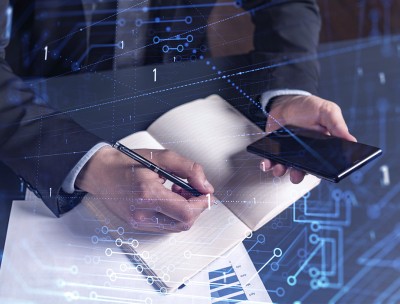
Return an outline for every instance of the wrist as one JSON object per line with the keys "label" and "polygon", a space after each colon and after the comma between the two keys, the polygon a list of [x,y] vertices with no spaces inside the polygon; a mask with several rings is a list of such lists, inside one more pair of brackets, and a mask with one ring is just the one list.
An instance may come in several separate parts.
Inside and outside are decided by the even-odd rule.
{"label": "wrist", "polygon": [[270,99],[270,100],[267,105],[265,109],[267,113],[270,113],[277,104],[279,104],[280,101],[287,99],[288,95],[284,95],[282,96],[276,96]]}
{"label": "wrist", "polygon": [[282,121],[283,122],[285,121],[286,113],[286,105],[291,102],[293,97],[295,97],[295,95],[285,95],[281,96],[277,96],[275,97],[271,101],[269,105],[268,112],[271,116]]}
{"label": "wrist", "polygon": [[118,152],[118,151],[113,148],[109,146],[104,146],[95,153],[85,165],[80,172],[77,177],[75,182],[75,186],[81,190],[90,193],[95,193],[99,191],[99,185],[102,185],[101,180],[107,175],[108,167],[112,160]]}
{"label": "wrist", "polygon": [[296,107],[292,107],[296,104],[300,104],[307,100],[312,95],[308,96],[298,95],[285,95],[283,96],[278,96],[271,105],[270,112],[271,115],[275,115],[278,116],[285,121],[290,118],[296,116],[294,115],[298,115],[298,113],[292,111],[297,108]]}

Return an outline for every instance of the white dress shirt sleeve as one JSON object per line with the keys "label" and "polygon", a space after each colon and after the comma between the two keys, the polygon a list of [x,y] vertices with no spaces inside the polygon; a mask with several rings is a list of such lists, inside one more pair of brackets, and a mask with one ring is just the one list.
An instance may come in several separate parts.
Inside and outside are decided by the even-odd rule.
{"label": "white dress shirt sleeve", "polygon": [[261,96],[261,97],[260,101],[262,106],[263,111],[265,111],[265,110],[272,98],[279,96],[288,95],[296,95],[311,96],[312,94],[306,91],[301,90],[285,89],[279,89],[277,90],[272,90],[264,92]]}
{"label": "white dress shirt sleeve", "polygon": [[72,193],[79,190],[75,188],[75,182],[78,175],[82,169],[89,160],[97,151],[106,146],[110,146],[110,144],[103,142],[97,144],[88,151],[72,169],[64,180],[63,184],[62,185],[62,190],[67,193]]}

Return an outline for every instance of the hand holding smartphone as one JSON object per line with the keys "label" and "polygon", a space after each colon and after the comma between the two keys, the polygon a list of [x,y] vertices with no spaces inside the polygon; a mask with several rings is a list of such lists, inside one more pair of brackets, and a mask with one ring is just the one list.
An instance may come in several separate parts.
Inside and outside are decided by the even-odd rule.
{"label": "hand holding smartphone", "polygon": [[382,154],[382,150],[378,148],[360,143],[348,141],[337,137],[326,135],[316,131],[288,125],[271,133],[263,138],[255,142],[247,147],[247,151],[281,164],[301,170],[332,182],[338,182],[356,170],[377,157]]}

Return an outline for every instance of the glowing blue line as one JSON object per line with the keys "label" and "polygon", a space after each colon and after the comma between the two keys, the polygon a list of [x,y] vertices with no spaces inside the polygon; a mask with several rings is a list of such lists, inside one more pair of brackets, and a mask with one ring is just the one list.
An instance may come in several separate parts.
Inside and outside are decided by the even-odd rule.
{"label": "glowing blue line", "polygon": [[389,244],[396,243],[392,241],[400,238],[400,225],[397,225],[393,231],[383,239],[381,240],[376,244],[365,252],[364,252],[362,256],[358,258],[358,263],[364,263],[369,259],[371,259],[371,256],[375,254],[383,248]]}
{"label": "glowing blue line", "polygon": [[291,248],[295,246],[296,242],[300,240],[301,237],[304,237],[301,235],[305,234],[306,239],[307,237],[307,232],[306,228],[303,228],[302,231],[300,231],[295,238],[290,244],[285,251],[285,253],[283,253],[281,258],[279,259],[282,259],[286,253],[290,252]]}
{"label": "glowing blue line", "polygon": [[165,41],[176,41],[187,40],[187,38],[185,37],[181,37],[183,38],[177,37],[176,38],[172,37],[174,38],[170,38],[162,39],[160,37],[160,42]]}
{"label": "glowing blue line", "polygon": [[273,255],[259,270],[251,277],[250,278],[246,283],[245,285],[246,285],[253,280],[253,278],[263,270],[275,257],[277,257],[274,253]]}
{"label": "glowing blue line", "polygon": [[334,276],[335,274],[335,268],[337,268],[336,263],[336,240],[333,238],[320,238],[326,242],[324,243],[331,243],[332,245],[331,256],[330,261],[331,259],[331,270],[329,271],[326,270],[326,246],[323,246],[322,254],[321,269],[321,273],[328,276]]}
{"label": "glowing blue line", "polygon": [[363,279],[365,275],[369,272],[372,267],[368,266],[366,266],[354,276],[351,279],[347,284],[343,285],[343,287],[330,299],[329,303],[335,303],[345,294],[357,283],[362,279]]}
{"label": "glowing blue line", "polygon": [[259,243],[257,239],[256,242],[249,248],[248,253],[250,253],[255,246]]}
{"label": "glowing blue line", "polygon": [[[400,295],[399,291],[400,289],[400,278],[399,278],[395,281],[387,288],[382,292],[381,292],[379,296],[374,302],[377,303],[399,303]],[[390,298],[385,300],[390,294],[393,294]]]}
{"label": "glowing blue line", "polygon": [[13,9],[11,6],[8,6],[5,13],[6,21],[6,29],[4,35],[4,39],[9,40],[11,36],[12,23],[12,19]]}
{"label": "glowing blue line", "polygon": [[332,288],[339,288],[343,286],[344,278],[344,273],[343,256],[344,252],[343,243],[344,238],[343,236],[343,232],[342,228],[329,226],[321,226],[321,230],[322,229],[330,231],[335,231],[338,233],[338,237],[337,244],[338,245],[337,250],[338,255],[337,268],[338,281],[335,285],[335,283],[330,283],[328,286]]}
{"label": "glowing blue line", "polygon": [[378,206],[382,209],[383,208],[400,192],[400,184],[399,182],[396,186],[392,187],[392,189],[377,203],[375,204]]}
{"label": "glowing blue line", "polygon": [[322,274],[326,274],[326,248],[325,244],[327,240],[326,238],[321,238],[324,242],[324,246],[322,246],[321,251],[321,272]]}
{"label": "glowing blue line", "polygon": [[[61,44],[60,44],[56,50],[58,51],[56,52],[60,52],[72,38],[72,34],[71,36],[67,36],[65,40],[64,38]],[[77,29],[78,27],[79,29],[82,25],[86,25],[86,22],[81,22],[83,23],[79,23],[75,24],[73,31]]]}
{"label": "glowing blue line", "polygon": [[[261,70],[270,69],[277,67],[282,66],[288,65],[292,63],[296,63],[305,62],[317,58],[325,58],[333,55],[342,54],[356,50],[360,50],[379,45],[381,39],[376,39],[378,40],[371,41],[364,44],[360,44],[352,47],[345,47],[341,49],[336,50],[336,52],[331,51],[318,55],[306,56],[299,59],[271,65],[249,70],[243,72],[239,72],[233,73],[229,75],[216,77],[194,82],[187,84],[181,85],[177,85],[173,87],[158,90],[151,92],[115,100],[101,103],[94,105],[81,107],[76,109],[68,110],[50,114],[43,117],[30,119],[24,122],[30,122],[59,115],[61,115],[76,112],[110,104],[136,99],[143,97],[166,92],[182,88],[193,86],[227,78],[227,77],[231,77],[245,74]],[[57,78],[61,76],[70,74],[72,72],[68,72],[52,77],[38,81],[38,83],[51,80],[49,79]],[[400,41],[400,36],[393,38],[392,42],[393,41]],[[133,50],[125,54],[133,52],[139,49],[145,48],[146,46]],[[83,69],[98,63],[95,63],[81,68]],[[120,56],[115,56],[114,58],[124,55],[124,54],[118,55]],[[298,220],[296,221],[303,222]],[[103,61],[99,61],[99,63]]]}
{"label": "glowing blue line", "polygon": [[118,44],[93,44],[95,45],[90,45],[90,47],[86,49],[86,50],[83,54],[78,60],[77,63],[80,64],[88,55],[91,50],[99,48],[103,48],[118,47]]}
{"label": "glowing blue line", "polygon": [[299,274],[305,267],[316,254],[317,253],[319,249],[321,249],[324,243],[324,242],[322,239],[318,246],[314,249],[310,255],[304,262],[300,268],[299,267],[298,271],[292,276],[297,277]]}
{"label": "glowing blue line", "polygon": [[[351,202],[346,200],[345,205],[345,218],[344,220],[336,221],[332,221],[329,219],[309,219],[301,220],[296,218],[296,211],[298,202],[294,202],[293,213],[293,220],[294,222],[303,223],[312,223],[318,220],[321,223],[326,224],[335,223],[333,224],[338,225],[349,226],[351,223]],[[314,214],[307,215],[311,217],[314,216],[312,215]]]}
{"label": "glowing blue line", "polygon": [[312,213],[307,211],[308,209],[308,201],[307,199],[304,203],[304,214],[308,216],[328,217],[334,218],[338,218],[340,215],[340,205],[339,200],[335,200],[334,204],[335,208],[334,208],[335,210],[333,214],[331,213]]}
{"label": "glowing blue line", "polygon": [[186,19],[182,19],[168,20],[161,20],[162,19],[155,21],[156,20],[152,21],[145,21],[141,20],[142,24],[150,24],[165,23],[182,22],[186,22]]}

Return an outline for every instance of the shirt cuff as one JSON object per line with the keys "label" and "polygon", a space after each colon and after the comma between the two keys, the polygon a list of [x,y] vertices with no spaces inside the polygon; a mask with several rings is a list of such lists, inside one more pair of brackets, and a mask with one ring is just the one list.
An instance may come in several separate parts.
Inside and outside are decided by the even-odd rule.
{"label": "shirt cuff", "polygon": [[[262,108],[264,112],[265,112],[267,107],[269,103],[274,97],[286,95],[296,95],[311,96],[312,94],[306,91],[301,90],[285,89],[279,89],[277,90],[272,90],[264,92],[261,96],[260,103],[261,101]],[[269,114],[268,113],[264,113],[267,114]]]}
{"label": "shirt cuff", "polygon": [[97,151],[106,146],[110,146],[110,144],[103,142],[97,144],[88,151],[79,161],[69,173],[65,179],[62,185],[62,190],[65,192],[70,194],[75,192],[78,189],[75,189],[75,182],[78,175],[82,169],[89,160]]}

